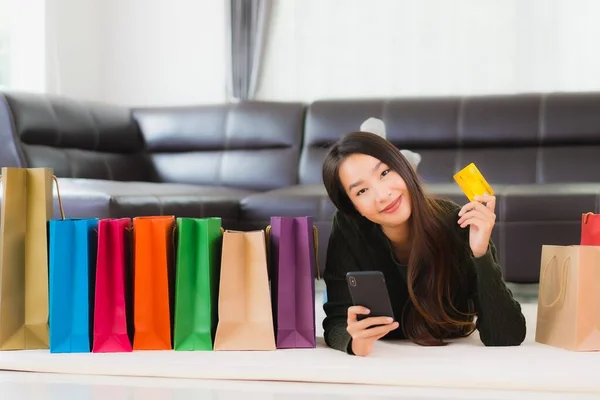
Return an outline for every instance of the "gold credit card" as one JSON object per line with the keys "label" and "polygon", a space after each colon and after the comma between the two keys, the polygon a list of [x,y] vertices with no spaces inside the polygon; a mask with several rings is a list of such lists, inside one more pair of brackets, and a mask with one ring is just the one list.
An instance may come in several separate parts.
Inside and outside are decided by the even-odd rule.
{"label": "gold credit card", "polygon": [[485,194],[494,195],[493,190],[474,163],[471,163],[455,174],[454,179],[463,191],[469,201],[473,201],[475,196],[480,196]]}

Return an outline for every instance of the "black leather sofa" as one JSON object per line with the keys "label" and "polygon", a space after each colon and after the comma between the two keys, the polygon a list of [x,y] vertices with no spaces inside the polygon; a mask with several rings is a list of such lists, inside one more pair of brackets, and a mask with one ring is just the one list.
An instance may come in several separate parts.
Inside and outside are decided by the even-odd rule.
{"label": "black leather sofa", "polygon": [[327,147],[345,133],[356,130],[368,116],[385,120],[389,140],[399,147],[419,152],[423,158],[418,170],[430,192],[464,203],[466,199],[452,179],[452,174],[472,161],[477,164],[497,192],[497,222],[493,238],[498,248],[506,280],[518,283],[537,283],[542,244],[578,244],[581,213],[598,212],[600,185],[600,93],[535,94],[502,96],[317,101],[308,105],[300,103],[253,102],[205,106],[130,109],[66,98],[24,93],[3,93],[0,97],[0,166],[53,167],[59,179],[67,217],[133,217],[142,215],[221,216],[226,229],[263,229],[272,215],[312,215],[320,231],[320,264],[323,269],[333,209],[321,184],[320,169]]}

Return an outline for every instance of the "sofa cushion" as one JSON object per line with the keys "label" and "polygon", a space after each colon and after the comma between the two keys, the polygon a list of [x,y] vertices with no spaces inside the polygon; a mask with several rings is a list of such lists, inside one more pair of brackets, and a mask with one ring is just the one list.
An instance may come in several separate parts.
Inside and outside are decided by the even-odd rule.
{"label": "sofa cushion", "polygon": [[134,109],[133,114],[139,124],[159,177],[159,181],[234,187],[252,190],[269,190],[297,184],[297,173],[303,130],[305,105],[298,103],[282,103],[249,101],[234,104],[180,107]]}
{"label": "sofa cushion", "polygon": [[[84,185],[76,185],[72,184],[73,179],[65,178],[59,178],[59,190],[65,217],[70,219],[85,218],[107,218],[111,217],[110,206],[111,208],[111,198],[108,194],[101,192],[94,188],[88,187]],[[54,202],[52,219],[60,219],[61,217],[56,185],[53,185],[53,196]],[[3,188],[0,191],[0,207],[3,200],[4,188],[0,185]]]}
{"label": "sofa cushion", "polygon": [[[96,199],[104,198],[107,204],[107,209],[102,216],[115,218],[157,215],[174,215],[178,217],[222,217],[224,228],[233,229],[237,228],[237,221],[239,217],[239,203],[242,198],[253,192],[229,188],[176,184],[137,182],[120,182],[100,180],[80,179],[59,179],[61,193],[73,198],[78,194],[83,198],[87,198],[84,204],[91,198]],[[79,215],[84,213],[74,206],[64,207],[68,217],[71,213],[71,207],[75,207],[73,211]],[[94,217],[93,213],[89,212],[86,217]]]}
{"label": "sofa cushion", "polygon": [[580,183],[576,184],[547,184],[515,185],[507,186],[503,191],[503,202],[504,222],[529,222],[534,221],[538,222],[551,221],[580,221],[582,213],[598,211],[600,184],[588,183]]}
{"label": "sofa cushion", "polygon": [[272,216],[311,216],[315,221],[322,220],[327,220],[331,221],[333,217],[334,208],[328,197],[323,185],[317,184],[312,185],[300,185],[259,193],[253,194],[244,198],[241,202],[241,219],[245,221],[262,221],[267,220]]}
{"label": "sofa cushion", "polygon": [[0,139],[7,144],[0,151],[0,165],[7,166],[52,167],[57,177],[104,179],[124,181],[149,181],[155,178],[151,162],[143,153],[144,143],[135,121],[127,108],[77,100],[58,96],[23,93],[3,93],[0,97]]}
{"label": "sofa cushion", "polygon": [[[423,157],[418,170],[427,183],[452,183],[452,174],[471,162],[475,162],[492,184],[520,184],[600,181],[600,167],[597,155],[600,148],[600,141],[597,134],[600,130],[600,92],[576,94],[565,93],[422,98],[316,101],[309,106],[306,119],[305,137],[299,171],[300,183],[316,183],[320,181],[321,165],[329,147],[344,134],[359,130],[361,122],[370,117],[381,118],[386,125],[387,137],[397,148],[416,151]],[[573,160],[583,161],[576,164]]]}
{"label": "sofa cushion", "polygon": [[[318,101],[311,104],[307,112],[305,138],[300,167],[300,183],[317,182],[320,177],[320,166],[329,146],[344,134],[359,130],[359,121],[369,117],[381,118],[386,125],[387,139],[397,147],[416,151],[423,157],[418,169],[426,182],[433,183],[452,183],[452,174],[472,161],[476,161],[490,171],[500,169],[496,180],[501,183],[511,183],[510,179],[516,177],[527,182],[535,182],[536,155],[535,148],[538,143],[538,131],[540,97],[534,95],[512,96],[448,97],[440,98],[405,98],[381,100],[341,100]],[[515,148],[526,148],[521,157],[507,164],[506,151]],[[480,155],[482,146],[498,148],[498,154]],[[527,170],[527,173],[511,174],[515,169],[519,171]]]}

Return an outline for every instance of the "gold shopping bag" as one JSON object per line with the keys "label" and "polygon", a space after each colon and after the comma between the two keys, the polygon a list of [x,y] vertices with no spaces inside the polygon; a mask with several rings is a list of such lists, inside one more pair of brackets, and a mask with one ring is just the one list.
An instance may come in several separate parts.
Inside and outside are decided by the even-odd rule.
{"label": "gold shopping bag", "polygon": [[52,218],[53,205],[52,184],[54,178],[52,168],[2,168],[0,183],[3,188],[0,229],[0,350],[49,349],[49,334],[48,321],[49,311],[47,221]]}

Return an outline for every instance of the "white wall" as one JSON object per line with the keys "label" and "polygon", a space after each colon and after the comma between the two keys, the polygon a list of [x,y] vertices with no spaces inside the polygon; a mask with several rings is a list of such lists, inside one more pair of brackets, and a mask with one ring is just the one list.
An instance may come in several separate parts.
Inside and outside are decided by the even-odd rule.
{"label": "white wall", "polygon": [[102,99],[114,103],[144,105],[162,104],[167,105],[224,102],[226,97],[225,16],[224,0],[103,0],[105,9],[102,31],[104,53],[103,58]]}
{"label": "white wall", "polygon": [[[222,102],[226,99],[225,70],[225,2],[216,0],[10,0],[22,16],[15,44],[24,51],[14,51],[14,61],[21,72],[11,83],[12,89],[40,91],[86,99],[134,106],[214,103]],[[41,8],[27,7],[25,3],[40,2]],[[36,20],[32,19],[31,9],[35,9]]]}
{"label": "white wall", "polygon": [[273,100],[300,100],[309,101],[322,98],[339,98],[504,93],[565,90],[572,91],[600,90],[600,53],[597,49],[597,39],[600,35],[600,0],[295,0],[276,0],[259,98]]}
{"label": "white wall", "polygon": [[48,93],[64,95],[82,99],[103,100],[103,59],[104,54],[103,27],[104,9],[101,1],[93,0],[46,0],[46,28],[45,32],[46,56],[46,89]]}
{"label": "white wall", "polygon": [[[275,6],[258,97],[262,99],[311,101],[322,98],[339,98],[504,93],[539,91],[579,91],[600,90],[600,54],[597,50],[597,39],[600,35],[600,0],[274,0]],[[11,52],[12,87],[19,90],[41,91],[126,105],[162,105],[216,103],[226,100],[225,0],[0,0],[1,5],[9,4],[12,35]]]}
{"label": "white wall", "polygon": [[44,38],[45,20],[45,0],[3,0],[1,6],[4,21],[7,22],[9,38],[8,49],[9,47],[8,84],[12,87],[16,87],[22,90],[37,92],[43,92],[45,85],[45,74],[46,62],[44,54],[45,46]]}

